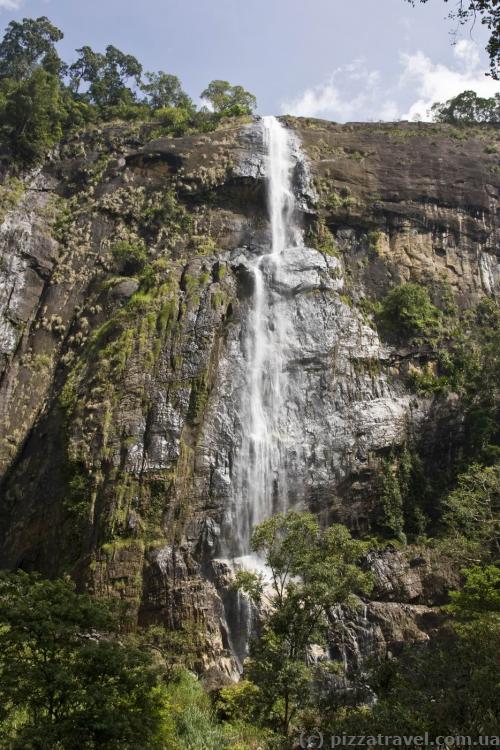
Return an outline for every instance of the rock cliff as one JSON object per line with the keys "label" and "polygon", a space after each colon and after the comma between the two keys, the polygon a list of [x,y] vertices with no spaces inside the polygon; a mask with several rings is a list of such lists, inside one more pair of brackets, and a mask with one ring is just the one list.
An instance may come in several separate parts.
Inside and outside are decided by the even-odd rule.
{"label": "rock cliff", "polygon": [[[246,368],[241,345],[253,292],[248,260],[270,242],[264,186],[266,168],[259,122],[227,126],[211,133],[167,139],[151,126],[119,125],[89,131],[65,144],[22,183],[6,178],[1,194],[0,259],[1,565],[39,570],[50,575],[68,573],[100,595],[118,596],[130,604],[131,625],[161,621],[171,627],[193,622],[204,635],[204,663],[234,675],[226,568],[219,560],[221,531],[230,516],[234,451],[245,428],[237,406]],[[297,160],[294,181],[308,247],[287,252],[279,292],[289,307],[292,397],[287,405],[287,473],[293,501],[315,511],[325,522],[342,521],[356,532],[370,532],[378,511],[375,484],[381,458],[404,444],[418,445],[428,471],[446,470],[463,437],[460,399],[417,393],[406,375],[429,360],[428,352],[382,341],[366,306],[403,280],[426,285],[437,305],[450,296],[463,309],[498,291],[498,130],[404,123],[337,125],[320,121],[287,118],[308,160]],[[345,637],[331,646],[354,662],[362,652],[390,652],[405,638],[424,638],[436,625],[435,607],[458,582],[457,566],[428,552],[390,547],[368,561],[377,581],[373,598],[360,613],[343,616]]]}

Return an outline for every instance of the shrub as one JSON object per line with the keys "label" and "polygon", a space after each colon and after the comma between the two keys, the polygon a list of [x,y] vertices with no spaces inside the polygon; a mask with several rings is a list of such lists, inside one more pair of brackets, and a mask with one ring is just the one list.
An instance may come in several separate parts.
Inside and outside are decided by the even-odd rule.
{"label": "shrub", "polygon": [[193,114],[184,108],[179,108],[171,106],[166,106],[155,111],[154,116],[156,120],[158,120],[168,133],[176,136],[180,136],[184,134],[188,131]]}
{"label": "shrub", "polygon": [[112,247],[112,255],[118,271],[125,275],[133,275],[141,271],[145,264],[147,257],[147,253],[145,245],[139,242],[134,244],[126,241],[119,241]]}
{"label": "shrub", "polygon": [[217,700],[216,707],[219,714],[223,719],[232,721],[237,720],[251,721],[255,719],[259,693],[259,688],[253,683],[248,680],[242,679],[237,683],[221,689]]}
{"label": "shrub", "polygon": [[379,321],[387,331],[404,338],[436,333],[439,327],[441,314],[438,308],[433,305],[426,289],[415,283],[405,283],[390,290],[382,301],[379,316]]}

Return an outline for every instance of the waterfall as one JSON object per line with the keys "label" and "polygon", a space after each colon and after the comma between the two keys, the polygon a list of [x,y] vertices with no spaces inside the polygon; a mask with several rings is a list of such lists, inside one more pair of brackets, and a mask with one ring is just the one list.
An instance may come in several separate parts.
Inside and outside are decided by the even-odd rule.
{"label": "waterfall", "polygon": [[235,498],[230,533],[232,540],[230,558],[239,558],[242,565],[250,552],[250,537],[254,527],[277,512],[286,510],[288,503],[286,464],[287,434],[287,416],[286,412],[288,383],[287,368],[288,302],[280,286],[283,255],[288,248],[300,242],[301,234],[294,220],[296,206],[292,186],[293,154],[294,144],[293,137],[275,117],[264,117],[262,121],[263,137],[266,154],[267,200],[271,237],[269,252],[253,257],[249,264],[253,282],[252,300],[246,327],[243,332],[243,351],[246,368],[246,379],[240,407],[242,431],[241,444],[235,457],[234,476]]}

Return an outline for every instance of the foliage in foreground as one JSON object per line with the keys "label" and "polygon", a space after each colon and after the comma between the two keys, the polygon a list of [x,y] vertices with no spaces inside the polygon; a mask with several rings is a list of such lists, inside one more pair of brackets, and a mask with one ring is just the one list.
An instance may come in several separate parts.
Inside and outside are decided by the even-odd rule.
{"label": "foliage in foreground", "polygon": [[[287,736],[299,713],[314,701],[314,683],[321,679],[322,666],[311,662],[310,655],[313,644],[325,646],[329,625],[329,618],[334,607],[349,600],[352,595],[368,592],[370,588],[370,577],[361,569],[361,560],[367,545],[352,539],[346,527],[334,525],[325,530],[321,529],[316,518],[310,513],[289,512],[277,515],[259,525],[252,535],[252,549],[263,557],[270,572],[269,581],[258,575],[243,571],[237,576],[236,584],[260,606],[264,605],[264,617],[259,636],[251,644],[250,657],[245,666],[244,675],[254,687],[253,700],[246,703],[253,706],[254,715],[265,724]],[[324,664],[327,670],[332,666]]]}
{"label": "foliage in foreground", "polygon": [[0,583],[0,694],[2,708],[0,718],[3,747],[29,749],[77,746],[84,748],[135,748],[141,738],[152,748],[156,747],[162,723],[162,705],[158,677],[148,657],[137,648],[125,648],[113,635],[118,625],[110,609],[83,594],[77,594],[70,583],[62,580],[48,581],[20,572],[14,575],[3,574]]}
{"label": "foliage in foreground", "polygon": [[251,750],[259,745],[266,733],[239,722],[221,724],[217,719],[210,699],[197,678],[181,664],[189,664],[191,649],[160,629],[133,637],[120,633],[120,620],[109,604],[77,592],[68,580],[47,581],[37,576],[20,573],[0,575],[0,748],[7,750],[128,750],[169,750],[174,747],[180,750]]}
{"label": "foliage in foreground", "polygon": [[495,661],[500,643],[500,570],[495,564],[476,565],[465,571],[464,588],[450,595],[450,604],[444,609],[449,621],[428,644],[408,645],[398,658],[391,658],[361,677],[380,698],[373,706],[346,705],[335,684],[336,665],[328,661],[312,661],[311,645],[324,643],[336,621],[329,616],[336,604],[348,601],[352,593],[367,591],[371,583],[360,565],[365,546],[351,538],[344,527],[334,526],[322,532],[310,514],[290,513],[264,522],[254,533],[254,548],[264,554],[272,575],[270,582],[243,571],[237,583],[264,606],[262,627],[254,640],[242,682],[220,689],[215,704],[194,674],[188,670],[195,646],[186,632],[174,638],[158,627],[132,637],[120,632],[120,619],[110,605],[76,592],[68,580],[47,581],[24,572],[0,575],[0,748],[7,750],[135,750],[145,747],[155,750],[247,750],[289,748],[300,728],[317,726],[337,734],[494,734],[499,695],[498,673]]}
{"label": "foliage in foreground", "polygon": [[[313,662],[307,657],[311,643],[323,643],[336,622],[329,616],[335,603],[344,602],[352,592],[367,590],[369,582],[356,563],[363,547],[350,538],[346,530],[336,526],[321,533],[315,520],[307,514],[289,514],[266,522],[257,528],[254,537],[254,548],[264,553],[271,579],[267,584],[245,571],[239,575],[239,584],[255,601],[265,599],[264,619],[260,633],[252,644],[250,657],[245,664],[245,679],[237,685],[223,689],[219,694],[218,711],[223,718],[239,718],[272,728],[284,737],[292,737],[304,727],[319,727],[326,733],[356,735],[405,735],[429,732],[429,736],[459,734],[494,734],[500,691],[496,661],[500,644],[500,568],[495,564],[475,565],[463,571],[465,581],[462,590],[450,594],[450,603],[442,609],[443,624],[428,643],[406,644],[401,656],[391,657],[377,665],[365,664],[363,673],[359,675],[359,685],[369,689],[379,697],[375,703],[362,705],[346,698],[335,679],[334,664],[328,661]],[[305,577],[296,574],[299,569],[305,570]]]}

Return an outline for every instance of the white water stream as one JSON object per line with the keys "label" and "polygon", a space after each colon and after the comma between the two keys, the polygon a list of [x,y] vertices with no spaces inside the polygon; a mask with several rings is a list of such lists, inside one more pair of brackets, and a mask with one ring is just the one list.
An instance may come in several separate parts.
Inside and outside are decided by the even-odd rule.
{"label": "white water stream", "polygon": [[301,241],[301,233],[294,221],[296,204],[292,188],[293,150],[293,137],[275,117],[264,117],[262,123],[267,162],[267,201],[271,232],[270,252],[256,257],[251,266],[253,278],[253,294],[248,322],[243,339],[244,358],[247,366],[246,381],[241,404],[242,442],[235,459],[234,473],[235,509],[231,534],[234,540],[231,557],[240,565],[255,567],[258,562],[250,557],[250,537],[254,527],[277,512],[287,510],[288,494],[286,470],[287,424],[286,406],[288,387],[287,365],[288,313],[289,305],[280,290],[280,278],[283,256],[287,249]]}

